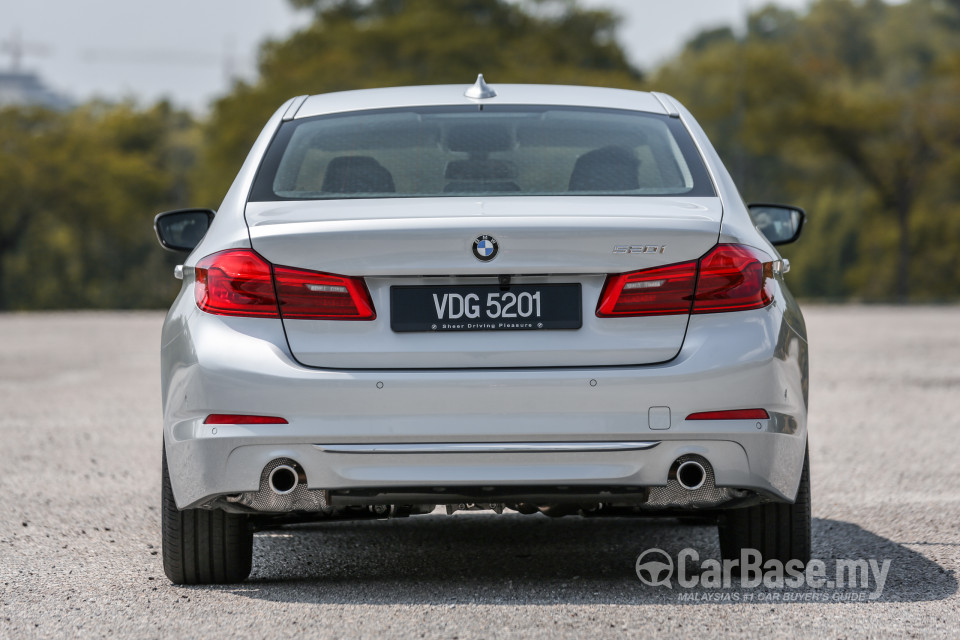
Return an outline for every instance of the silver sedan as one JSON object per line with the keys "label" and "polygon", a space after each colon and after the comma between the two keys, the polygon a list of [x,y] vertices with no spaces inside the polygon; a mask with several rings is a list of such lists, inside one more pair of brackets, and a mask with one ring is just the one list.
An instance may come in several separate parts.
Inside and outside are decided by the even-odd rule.
{"label": "silver sedan", "polygon": [[180,210],[157,215],[154,228],[163,247],[189,253],[176,274],[184,280],[162,332],[163,466],[163,558],[166,575],[177,584],[242,581],[251,571],[253,531],[304,521],[397,517],[470,508],[558,516],[693,516],[716,519],[724,558],[755,548],[764,558],[804,564],[810,554],[810,503],[807,454],[807,339],[802,314],[783,281],[789,265],[774,248],[798,237],[806,214],[796,207],[744,204],[714,148],[690,113],[669,95],[600,88],[486,84],[480,76],[475,84],[366,90],[298,97],[283,104],[266,124],[218,210]]}

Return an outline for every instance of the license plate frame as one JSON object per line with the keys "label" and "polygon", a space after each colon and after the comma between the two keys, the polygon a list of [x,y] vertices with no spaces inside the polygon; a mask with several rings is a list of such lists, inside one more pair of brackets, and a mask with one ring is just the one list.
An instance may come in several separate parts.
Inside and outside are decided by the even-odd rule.
{"label": "license plate frame", "polygon": [[553,283],[549,284],[473,285],[398,285],[390,287],[390,309],[391,329],[398,333],[429,332],[575,330],[582,328],[582,296],[580,283]]}

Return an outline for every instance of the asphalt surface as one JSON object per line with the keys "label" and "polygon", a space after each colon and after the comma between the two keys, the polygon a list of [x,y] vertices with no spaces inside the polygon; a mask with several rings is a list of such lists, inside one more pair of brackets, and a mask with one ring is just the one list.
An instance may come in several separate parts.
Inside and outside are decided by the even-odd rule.
{"label": "asphalt surface", "polygon": [[815,556],[829,565],[837,559],[891,561],[882,592],[876,600],[860,599],[877,591],[875,582],[865,588],[746,588],[735,580],[728,589],[651,587],[640,583],[633,567],[639,553],[654,546],[674,555],[687,546],[706,558],[720,557],[714,526],[666,521],[457,513],[386,521],[330,523],[256,535],[252,578],[240,585],[184,588],[172,586],[163,575],[159,556],[160,414],[158,371],[160,313],[0,314],[0,637],[406,637],[480,638],[793,636],[814,637],[960,636],[957,571],[960,563],[960,308],[807,307],[812,367],[810,431]]}

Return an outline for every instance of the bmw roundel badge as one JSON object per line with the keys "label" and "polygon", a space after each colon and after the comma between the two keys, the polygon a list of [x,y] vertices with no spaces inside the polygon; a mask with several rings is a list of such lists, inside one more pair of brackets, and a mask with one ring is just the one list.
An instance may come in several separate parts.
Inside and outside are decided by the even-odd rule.
{"label": "bmw roundel badge", "polygon": [[472,250],[474,255],[477,259],[485,262],[494,259],[498,253],[498,243],[492,236],[486,235],[481,235],[474,240]]}

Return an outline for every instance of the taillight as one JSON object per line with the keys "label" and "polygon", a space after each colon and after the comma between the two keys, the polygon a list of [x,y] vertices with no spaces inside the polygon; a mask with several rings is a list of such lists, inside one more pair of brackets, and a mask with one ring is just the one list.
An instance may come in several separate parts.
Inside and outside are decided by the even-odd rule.
{"label": "taillight", "polygon": [[206,312],[219,315],[262,317],[301,319],[373,320],[376,316],[370,295],[362,279],[272,265],[252,250],[228,250],[205,257],[196,266],[195,296],[198,308]]}
{"label": "taillight", "polygon": [[281,313],[284,318],[295,319],[370,320],[376,319],[376,315],[370,295],[362,278],[355,278],[278,266],[274,270]]}
{"label": "taillight", "polygon": [[768,256],[755,249],[740,245],[720,244],[700,260],[700,269],[695,298],[693,313],[709,313],[758,309],[767,306],[773,299],[770,280],[773,276],[773,263]]}
{"label": "taillight", "polygon": [[278,317],[278,310],[271,272],[271,265],[254,252],[247,250],[227,250],[203,258],[196,266],[195,294],[197,306],[202,310],[211,314],[235,316]]}
{"label": "taillight", "polygon": [[773,262],[762,252],[742,245],[719,244],[698,261],[680,263],[622,274],[607,275],[596,311],[598,317],[647,316],[750,310],[767,306],[773,299],[770,280],[773,276]]}
{"label": "taillight", "polygon": [[693,261],[633,272],[608,276],[595,315],[602,317],[689,314],[696,282],[697,263]]}

